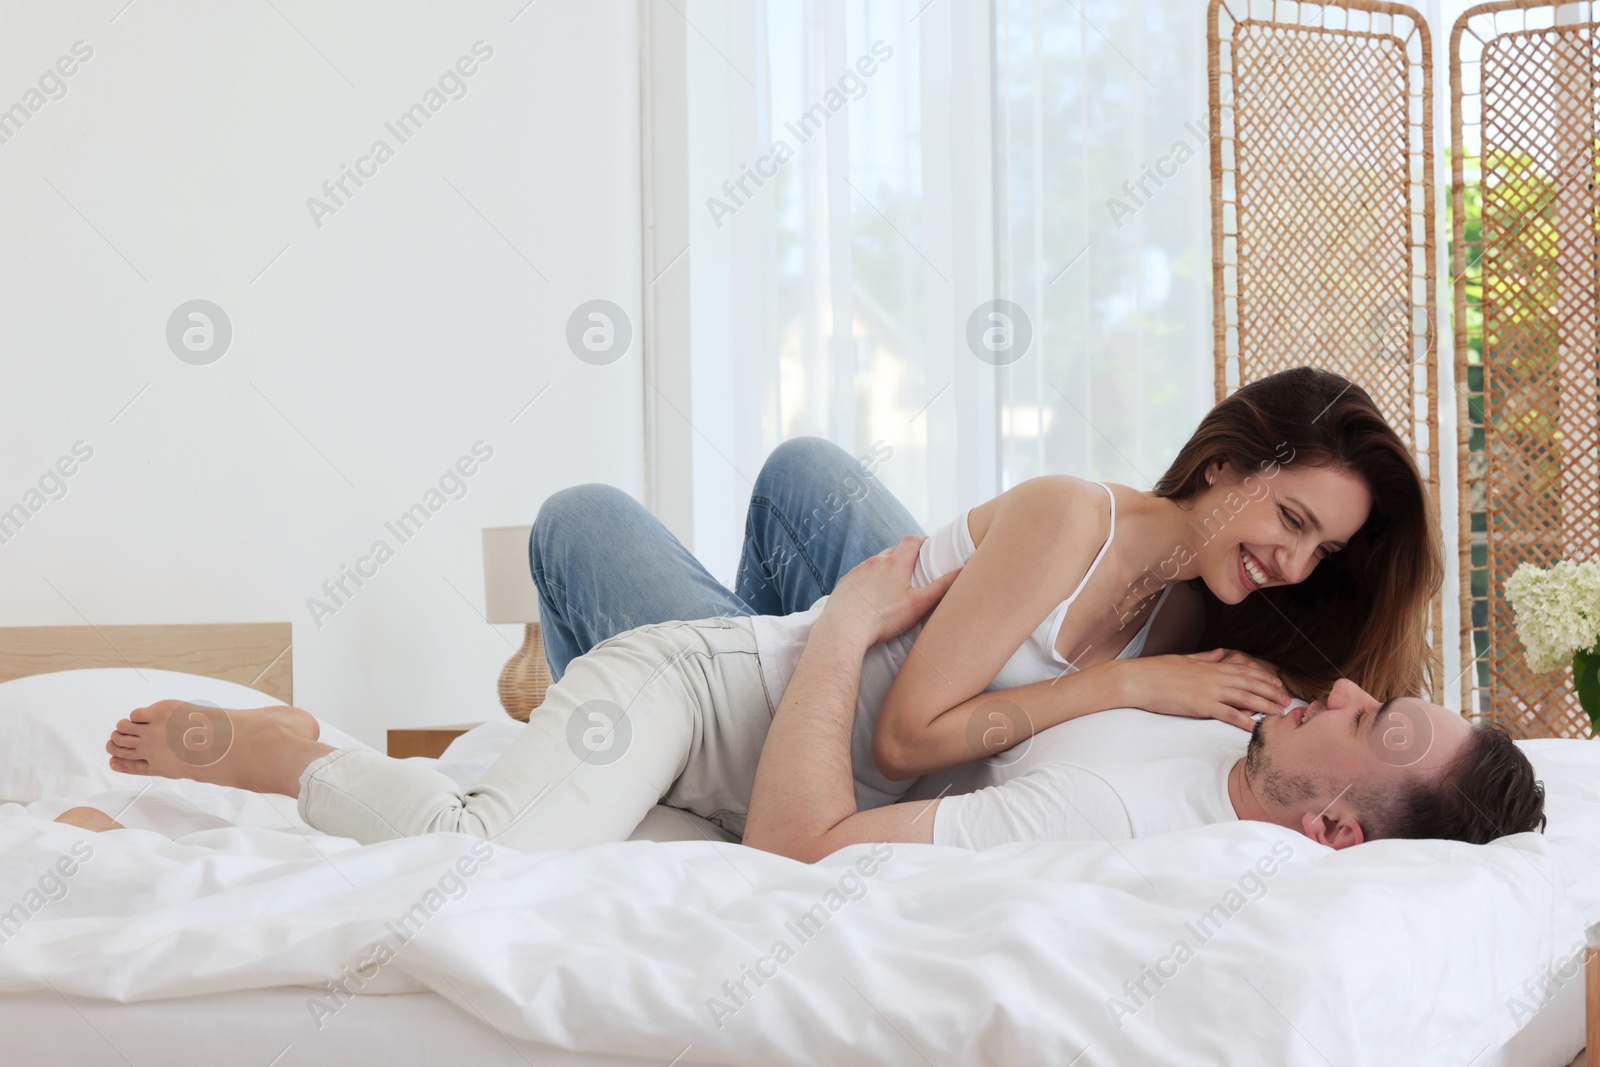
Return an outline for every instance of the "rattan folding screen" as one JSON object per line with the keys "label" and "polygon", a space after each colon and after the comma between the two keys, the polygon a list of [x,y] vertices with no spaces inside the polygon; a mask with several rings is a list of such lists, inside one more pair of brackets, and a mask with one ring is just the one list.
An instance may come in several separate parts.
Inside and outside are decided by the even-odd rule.
{"label": "rattan folding screen", "polygon": [[1460,452],[1462,636],[1463,707],[1483,710],[1521,736],[1586,736],[1591,732],[1573,691],[1570,670],[1535,675],[1527,667],[1502,585],[1518,564],[1600,558],[1600,289],[1597,285],[1597,93],[1594,5],[1505,0],[1472,7],[1456,22],[1451,37],[1453,265],[1459,424],[1468,435]]}
{"label": "rattan folding screen", "polygon": [[[1341,372],[1367,390],[1416,455],[1438,510],[1438,356],[1433,325],[1436,313],[1430,38],[1424,19],[1411,7],[1374,0],[1212,0],[1209,15],[1214,333],[1217,393],[1286,368],[1310,364]],[[1436,679],[1442,647],[1442,603],[1434,603],[1432,627]]]}

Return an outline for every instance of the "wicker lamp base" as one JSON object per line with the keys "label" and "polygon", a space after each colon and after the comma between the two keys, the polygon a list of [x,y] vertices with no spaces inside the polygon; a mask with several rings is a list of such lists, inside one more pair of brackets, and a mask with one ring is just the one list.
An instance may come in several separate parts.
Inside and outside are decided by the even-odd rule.
{"label": "wicker lamp base", "polygon": [[541,631],[539,623],[527,623],[524,643],[505,665],[499,677],[498,688],[501,705],[511,718],[524,722],[528,721],[531,711],[543,702],[546,691],[553,681],[543,648]]}

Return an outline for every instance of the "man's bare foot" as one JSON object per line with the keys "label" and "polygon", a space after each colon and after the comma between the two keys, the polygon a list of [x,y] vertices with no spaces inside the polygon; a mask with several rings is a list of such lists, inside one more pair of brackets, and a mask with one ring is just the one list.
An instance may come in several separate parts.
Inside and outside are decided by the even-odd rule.
{"label": "man's bare foot", "polygon": [[118,723],[107,744],[111,769],[125,773],[188,779],[291,796],[298,794],[298,778],[309,763],[334,749],[317,741],[320,727],[313,715],[297,707],[281,706],[253,709],[224,709],[169,699],[135,710]]}
{"label": "man's bare foot", "polygon": [[93,807],[81,806],[66,810],[53,821],[70,825],[96,832],[127,828],[103,812]]}

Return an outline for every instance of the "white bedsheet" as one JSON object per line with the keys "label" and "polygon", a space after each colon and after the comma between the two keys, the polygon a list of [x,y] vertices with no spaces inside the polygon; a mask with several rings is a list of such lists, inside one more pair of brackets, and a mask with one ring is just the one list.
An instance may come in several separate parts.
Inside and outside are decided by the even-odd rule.
{"label": "white bedsheet", "polygon": [[[500,847],[451,900],[438,889],[474,840],[449,834],[364,846],[290,827],[182,826],[205,817],[180,798],[141,799],[123,821],[161,824],[177,841],[147,829],[96,836],[45,821],[64,803],[0,807],[0,912],[21,902],[24,916],[0,949],[0,991],[55,989],[67,995],[132,1000],[322,982],[372,960],[365,991],[432,990],[508,1034],[560,1047],[690,1062],[764,1064],[1073,1063],[1088,1064],[1466,1064],[1500,1045],[1541,1006],[1586,923],[1600,919],[1600,788],[1595,749],[1573,741],[1529,746],[1547,779],[1591,783],[1553,797],[1550,835],[1523,835],[1481,848],[1438,842],[1381,842],[1334,854],[1287,830],[1248,822],[1114,845],[1013,845],[976,854],[930,846],[856,846],[812,867],[722,842],[630,842],[573,852],[521,854]],[[40,881],[75,844],[93,849],[48,901]],[[386,926],[420,901],[427,917],[407,944]],[[1250,875],[1274,847],[1291,858],[1264,877]],[[319,1014],[324,1028],[350,1021],[332,998]],[[1219,903],[1224,917],[1202,937],[1196,921]],[[794,924],[814,907],[815,928],[806,936]],[[883,856],[868,878],[852,864]],[[128,794],[94,798],[113,812]],[[1146,967],[1168,973],[1157,988]],[[372,946],[387,937],[392,959]]]}

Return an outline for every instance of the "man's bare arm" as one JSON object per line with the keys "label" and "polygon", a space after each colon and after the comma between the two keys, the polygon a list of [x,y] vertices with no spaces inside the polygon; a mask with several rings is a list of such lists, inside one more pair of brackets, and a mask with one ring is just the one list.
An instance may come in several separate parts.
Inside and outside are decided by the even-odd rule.
{"label": "man's bare arm", "polygon": [[756,773],[743,843],[811,863],[849,844],[872,841],[931,842],[934,801],[896,804],[863,812],[857,810],[850,745],[863,657],[872,644],[901,632],[928,612],[954,579],[954,573],[926,589],[910,589],[909,578],[921,538],[906,538],[893,550],[865,562],[843,578],[816,623],[770,727]]}
{"label": "man's bare arm", "polygon": [[848,844],[867,841],[932,841],[932,802],[898,804],[865,812],[857,811],[850,744],[862,659],[871,642],[830,620],[826,613],[817,621],[768,732],[756,774],[743,841],[747,845],[812,863]]}

